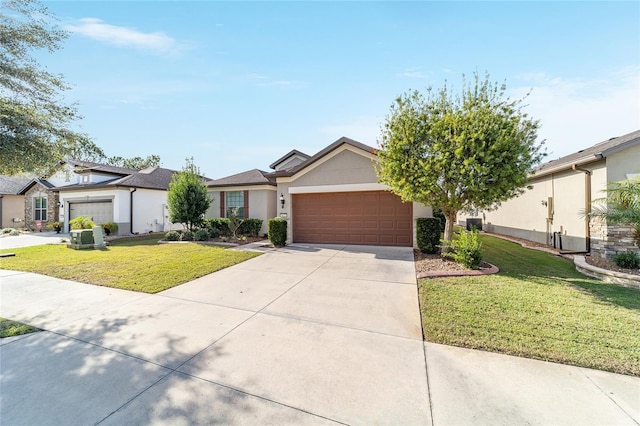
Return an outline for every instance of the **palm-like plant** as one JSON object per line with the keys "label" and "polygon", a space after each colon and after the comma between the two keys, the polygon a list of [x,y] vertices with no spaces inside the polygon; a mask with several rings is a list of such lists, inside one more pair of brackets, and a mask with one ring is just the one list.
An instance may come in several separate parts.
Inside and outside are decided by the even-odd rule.
{"label": "palm-like plant", "polygon": [[631,226],[634,230],[633,240],[639,248],[640,246],[640,177],[610,183],[608,189],[606,190],[607,196],[593,201],[591,211],[588,216],[591,218],[598,218],[612,224],[617,224]]}

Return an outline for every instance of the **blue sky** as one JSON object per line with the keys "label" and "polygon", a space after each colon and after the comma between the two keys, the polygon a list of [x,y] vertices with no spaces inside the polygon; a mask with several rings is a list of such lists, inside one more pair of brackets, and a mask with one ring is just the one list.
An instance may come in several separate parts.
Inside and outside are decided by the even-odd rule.
{"label": "blue sky", "polygon": [[517,98],[532,89],[525,111],[541,121],[540,140],[546,139],[549,160],[640,128],[640,2],[367,2],[49,1],[44,3],[72,34],[55,54],[38,53],[37,59],[52,72],[61,73],[73,88],[65,94],[67,102],[76,102],[84,119],[77,123],[108,155],[133,156],[161,155],[162,166],[180,170],[189,156],[206,176],[216,178],[254,168],[267,170],[270,163],[293,148],[312,154],[344,135],[375,147],[384,118],[395,97],[408,90],[447,85],[459,88],[462,75],[488,71],[493,81],[506,82],[510,94]]}

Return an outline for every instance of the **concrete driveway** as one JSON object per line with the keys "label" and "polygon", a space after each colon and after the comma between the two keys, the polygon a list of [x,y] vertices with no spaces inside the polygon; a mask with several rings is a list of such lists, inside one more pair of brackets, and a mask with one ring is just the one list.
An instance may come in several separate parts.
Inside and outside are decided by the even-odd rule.
{"label": "concrete driveway", "polygon": [[367,424],[430,424],[427,380],[412,250],[399,248],[324,246],[294,246],[270,251],[257,258],[155,295],[149,295],[76,283],[30,274],[0,270],[1,289],[0,315],[43,328],[48,331],[1,341],[1,416],[3,424],[121,424],[166,423],[319,424],[328,423]]}
{"label": "concrete driveway", "polygon": [[0,316],[42,327],[44,332],[0,340],[0,424],[34,424],[322,424],[483,425],[544,424],[640,424],[640,378],[422,342],[414,266],[411,249],[298,245],[268,252],[259,257],[155,295],[150,295],[76,283],[27,273],[0,270]]}
{"label": "concrete driveway", "polygon": [[7,234],[0,236],[0,249],[9,249],[33,246],[48,244],[62,244],[61,239],[69,239],[69,234],[50,232],[34,232],[32,233],[27,233],[14,236],[11,236]]}

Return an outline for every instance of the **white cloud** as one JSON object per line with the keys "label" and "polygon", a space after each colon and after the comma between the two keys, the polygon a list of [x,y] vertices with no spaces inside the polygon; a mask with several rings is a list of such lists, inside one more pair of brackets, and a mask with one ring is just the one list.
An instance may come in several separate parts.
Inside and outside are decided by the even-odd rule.
{"label": "white cloud", "polygon": [[428,75],[420,71],[416,68],[409,68],[400,73],[396,74],[399,77],[413,78],[424,79],[428,77]]}
{"label": "white cloud", "polygon": [[343,136],[350,138],[371,146],[377,146],[377,140],[380,134],[380,127],[384,119],[382,116],[360,116],[354,118],[351,122],[324,126],[318,130],[323,134],[327,134],[330,140],[336,140]]}
{"label": "white cloud", "polygon": [[66,29],[73,33],[77,33],[98,41],[121,47],[133,47],[161,53],[167,53],[175,51],[179,48],[176,41],[162,32],[145,33],[129,28],[112,25],[105,23],[100,19],[94,18],[82,18],[75,24],[66,25]]}
{"label": "white cloud", "polygon": [[640,129],[640,67],[629,67],[609,72],[605,77],[589,79],[565,79],[543,73],[522,75],[518,78],[524,81],[526,85],[511,90],[512,97],[520,97],[532,89],[530,96],[523,102],[528,105],[523,111],[542,122],[538,134],[540,140],[546,139],[546,144],[549,154],[548,161],[588,147],[604,140]]}

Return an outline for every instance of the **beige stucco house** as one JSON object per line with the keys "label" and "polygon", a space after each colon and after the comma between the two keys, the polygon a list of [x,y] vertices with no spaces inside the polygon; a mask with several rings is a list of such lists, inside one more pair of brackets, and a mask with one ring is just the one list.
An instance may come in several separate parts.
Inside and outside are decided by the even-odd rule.
{"label": "beige stucco house", "polygon": [[272,173],[255,170],[212,181],[208,184],[215,199],[209,212],[210,217],[225,217],[231,204],[236,207],[247,206],[249,214],[245,217],[259,218],[264,220],[263,232],[266,232],[266,223],[269,218],[280,217],[288,220],[288,242],[309,243],[405,246],[413,246],[415,242],[415,220],[419,217],[428,217],[432,215],[431,208],[417,203],[404,203],[384,185],[378,183],[374,166],[377,159],[374,148],[348,138],[342,137],[313,156],[309,156],[297,150],[293,150],[271,164]]}
{"label": "beige stucco house", "polygon": [[583,213],[594,199],[604,197],[608,182],[619,181],[640,175],[640,130],[619,137],[615,137],[569,155],[543,164],[532,175],[529,182],[532,188],[519,197],[503,203],[497,210],[479,212],[485,230],[529,240],[570,251],[589,251],[599,255],[609,255],[619,251],[636,250],[628,229],[588,220]]}
{"label": "beige stucco house", "polygon": [[24,227],[25,213],[25,196],[22,190],[33,181],[33,177],[29,176],[10,176],[0,175],[0,228],[17,228]]}

